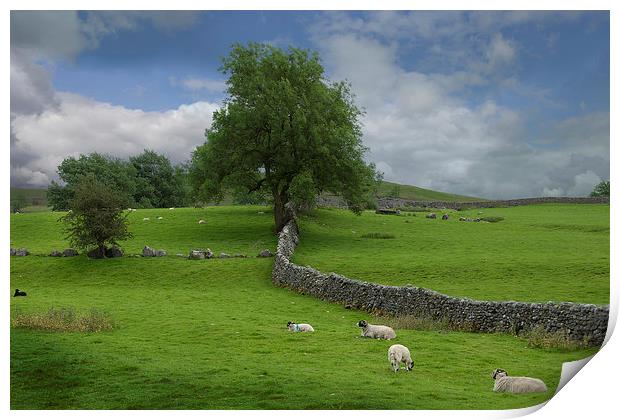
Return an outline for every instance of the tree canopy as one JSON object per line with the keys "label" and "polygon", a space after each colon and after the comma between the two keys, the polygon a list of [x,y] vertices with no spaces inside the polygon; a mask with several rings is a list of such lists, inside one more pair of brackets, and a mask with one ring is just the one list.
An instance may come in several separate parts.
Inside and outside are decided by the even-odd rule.
{"label": "tree canopy", "polygon": [[609,197],[610,195],[610,181],[602,181],[598,184],[597,184],[593,191],[591,192],[590,196],[593,197]]}
{"label": "tree canopy", "polygon": [[167,207],[187,205],[189,201],[188,192],[188,170],[184,165],[173,166],[167,157],[146,149],[143,153],[125,160],[96,153],[81,155],[77,158],[71,157],[65,158],[58,167],[58,173],[63,185],[53,181],[48,188],[48,201],[54,210],[68,210],[69,202],[74,196],[76,185],[87,179],[95,180],[109,187],[123,197],[127,204],[132,207],[148,208],[153,207]]}
{"label": "tree canopy", "polygon": [[227,97],[222,108],[214,112],[212,127],[206,130],[206,142],[193,152],[190,177],[198,194],[206,200],[221,199],[223,190],[241,187],[248,192],[263,191],[273,198],[276,230],[280,230],[288,220],[284,205],[290,201],[298,205],[312,201],[316,195],[324,191],[342,195],[355,212],[361,209],[373,184],[375,173],[374,166],[364,161],[365,148],[361,142],[360,111],[354,103],[350,85],[345,82],[331,82],[327,80],[317,53],[291,47],[285,51],[269,45],[251,43],[246,46],[237,44],[223,60],[221,71],[227,75]]}

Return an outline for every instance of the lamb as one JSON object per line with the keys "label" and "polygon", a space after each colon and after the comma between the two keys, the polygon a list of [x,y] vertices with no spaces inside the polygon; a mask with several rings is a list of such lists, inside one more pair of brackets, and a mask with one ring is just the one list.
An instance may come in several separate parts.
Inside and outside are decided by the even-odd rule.
{"label": "lamb", "polygon": [[497,369],[493,372],[492,376],[495,381],[493,391],[498,392],[520,393],[541,392],[546,392],[547,388],[544,382],[540,379],[528,377],[509,377],[506,371],[502,369]]}
{"label": "lamb", "polygon": [[15,292],[13,297],[26,296],[27,296],[26,292],[22,291],[18,289],[15,289]]}
{"label": "lamb", "polygon": [[396,373],[399,370],[401,362],[405,363],[407,371],[412,370],[414,366],[414,362],[411,358],[410,352],[408,348],[400,344],[396,344],[389,347],[388,352],[388,360]]}
{"label": "lamb", "polygon": [[396,338],[396,334],[392,328],[387,326],[379,325],[373,325],[369,324],[366,320],[362,320],[358,322],[358,326],[362,329],[361,336],[379,339],[384,339],[388,340]]}
{"label": "lamb", "polygon": [[288,330],[294,332],[314,332],[314,331],[313,327],[309,324],[304,323],[298,324],[300,323],[295,323],[292,321],[288,321],[287,326]]}

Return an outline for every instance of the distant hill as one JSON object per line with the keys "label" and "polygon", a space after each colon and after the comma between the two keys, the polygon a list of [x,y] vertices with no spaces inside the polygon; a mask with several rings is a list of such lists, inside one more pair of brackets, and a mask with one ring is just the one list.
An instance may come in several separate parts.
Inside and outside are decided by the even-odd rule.
{"label": "distant hill", "polygon": [[[414,186],[383,181],[380,186],[378,192],[378,197],[397,197],[410,200],[431,201],[464,202],[485,201],[485,199],[441,192],[435,191]],[[22,211],[30,212],[35,211],[44,211],[48,209],[46,191],[48,190],[44,188],[18,188],[10,187],[10,199],[12,204],[16,200],[22,201]],[[232,204],[232,198],[228,193],[221,204]]]}
{"label": "distant hill", "polygon": [[378,197],[395,197],[412,200],[427,201],[465,202],[486,201],[486,199],[447,193],[426,189],[414,186],[383,181],[380,186],[378,192]]}
{"label": "distant hill", "polygon": [[26,211],[30,212],[35,211],[42,211],[47,210],[47,194],[46,196],[47,189],[43,188],[18,188],[10,187],[10,195],[11,207],[13,207],[13,203],[17,201],[20,202],[20,207],[22,207],[22,211]]}

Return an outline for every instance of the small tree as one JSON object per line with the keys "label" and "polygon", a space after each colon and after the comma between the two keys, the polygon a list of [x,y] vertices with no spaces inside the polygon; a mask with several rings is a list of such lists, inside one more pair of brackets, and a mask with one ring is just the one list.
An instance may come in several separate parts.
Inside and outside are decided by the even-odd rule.
{"label": "small tree", "polygon": [[610,195],[610,181],[601,181],[594,189],[589,196],[594,197],[609,197]]}
{"label": "small tree", "polygon": [[366,150],[361,141],[361,128],[358,120],[361,112],[354,103],[349,84],[344,82],[328,82],[317,54],[291,47],[286,51],[268,45],[251,43],[247,46],[235,45],[228,57],[223,60],[222,72],[228,75],[227,86],[228,97],[220,110],[214,112],[212,127],[206,131],[207,141],[193,153],[190,175],[197,193],[206,201],[222,199],[223,191],[240,187],[249,192],[261,191],[270,195],[273,200],[276,231],[280,231],[291,214],[284,209],[287,202],[306,205],[323,191],[342,195],[354,211],[360,211],[374,182],[374,166],[365,162],[363,158]]}
{"label": "small tree", "polygon": [[118,241],[129,239],[133,235],[128,231],[127,220],[127,213],[122,212],[128,203],[125,196],[113,190],[109,187],[91,178],[86,178],[75,187],[73,198],[69,200],[70,211],[59,219],[67,225],[65,231],[72,246],[84,250],[91,248],[96,250],[92,255],[99,259],[105,256],[106,245],[114,246],[118,245]]}

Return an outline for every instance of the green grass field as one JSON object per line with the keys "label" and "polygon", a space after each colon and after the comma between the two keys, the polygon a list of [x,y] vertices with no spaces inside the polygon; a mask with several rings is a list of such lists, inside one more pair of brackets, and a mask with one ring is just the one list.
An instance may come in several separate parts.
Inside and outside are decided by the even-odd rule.
{"label": "green grass field", "polygon": [[[271,279],[272,259],[255,258],[190,261],[173,254],[207,246],[215,252],[256,254],[261,248],[275,249],[272,214],[264,207],[210,207],[206,209],[140,210],[131,214],[131,227],[134,237],[123,246],[129,254],[137,254],[145,244],[168,250],[169,256],[161,258],[126,257],[107,260],[89,260],[83,255],[71,259],[41,256],[69,245],[62,238],[57,212],[11,215],[11,247],[28,247],[35,255],[11,258],[11,287],[28,291],[26,298],[11,298],[11,313],[42,313],[51,308],[71,307],[79,312],[95,308],[109,313],[117,325],[113,331],[97,333],[60,333],[11,328],[11,409],[201,409],[205,408],[270,409],[493,409],[531,406],[551,398],[559,379],[562,362],[579,359],[594,353],[596,349],[569,351],[529,348],[525,340],[505,334],[482,334],[442,331],[397,330],[398,338],[391,342],[362,339],[355,324],[360,319],[374,320],[373,316],[272,286]],[[379,244],[398,244],[406,227],[428,233],[424,247],[441,247],[446,239],[434,234],[440,225],[405,224],[406,217],[377,218],[367,213],[359,219],[341,211],[319,211],[313,218],[304,218],[300,259],[308,258],[308,249],[318,249],[317,230],[333,227],[323,239],[324,253],[331,252],[333,262],[340,264],[341,238],[348,226],[334,225],[369,221],[359,233],[385,230],[398,220],[394,239],[369,239],[364,258]],[[549,387],[547,394],[529,395],[493,394],[490,373],[501,366],[512,374],[542,377]],[[396,342],[410,347],[416,364],[413,372],[392,373],[386,357],[387,347]],[[288,333],[285,321],[310,322],[317,331],[311,334]],[[519,217],[497,209],[507,219],[497,224],[467,224],[466,229],[508,226]],[[602,210],[582,206],[583,218],[592,218],[592,228],[606,223],[593,221]],[[395,272],[394,266],[385,264],[385,273]],[[531,256],[524,245],[525,258]],[[607,290],[608,282],[598,287]],[[351,267],[360,261],[350,260]],[[565,232],[562,228],[547,230]]]}
{"label": "green grass field", "polygon": [[[297,263],[311,266],[325,272],[335,272],[349,277],[383,284],[398,285],[408,284],[433,289],[446,294],[484,300],[551,301],[569,301],[602,304],[609,303],[610,262],[609,237],[609,205],[572,205],[547,204],[506,208],[474,209],[460,212],[447,210],[450,220],[440,220],[442,212],[437,212],[438,219],[425,219],[426,213],[407,213],[400,216],[375,214],[369,211],[357,216],[345,210],[322,209],[301,218],[301,240],[293,259]],[[471,217],[504,217],[503,221],[495,223],[460,222],[459,216]],[[393,239],[364,238],[369,233],[394,235]]]}

